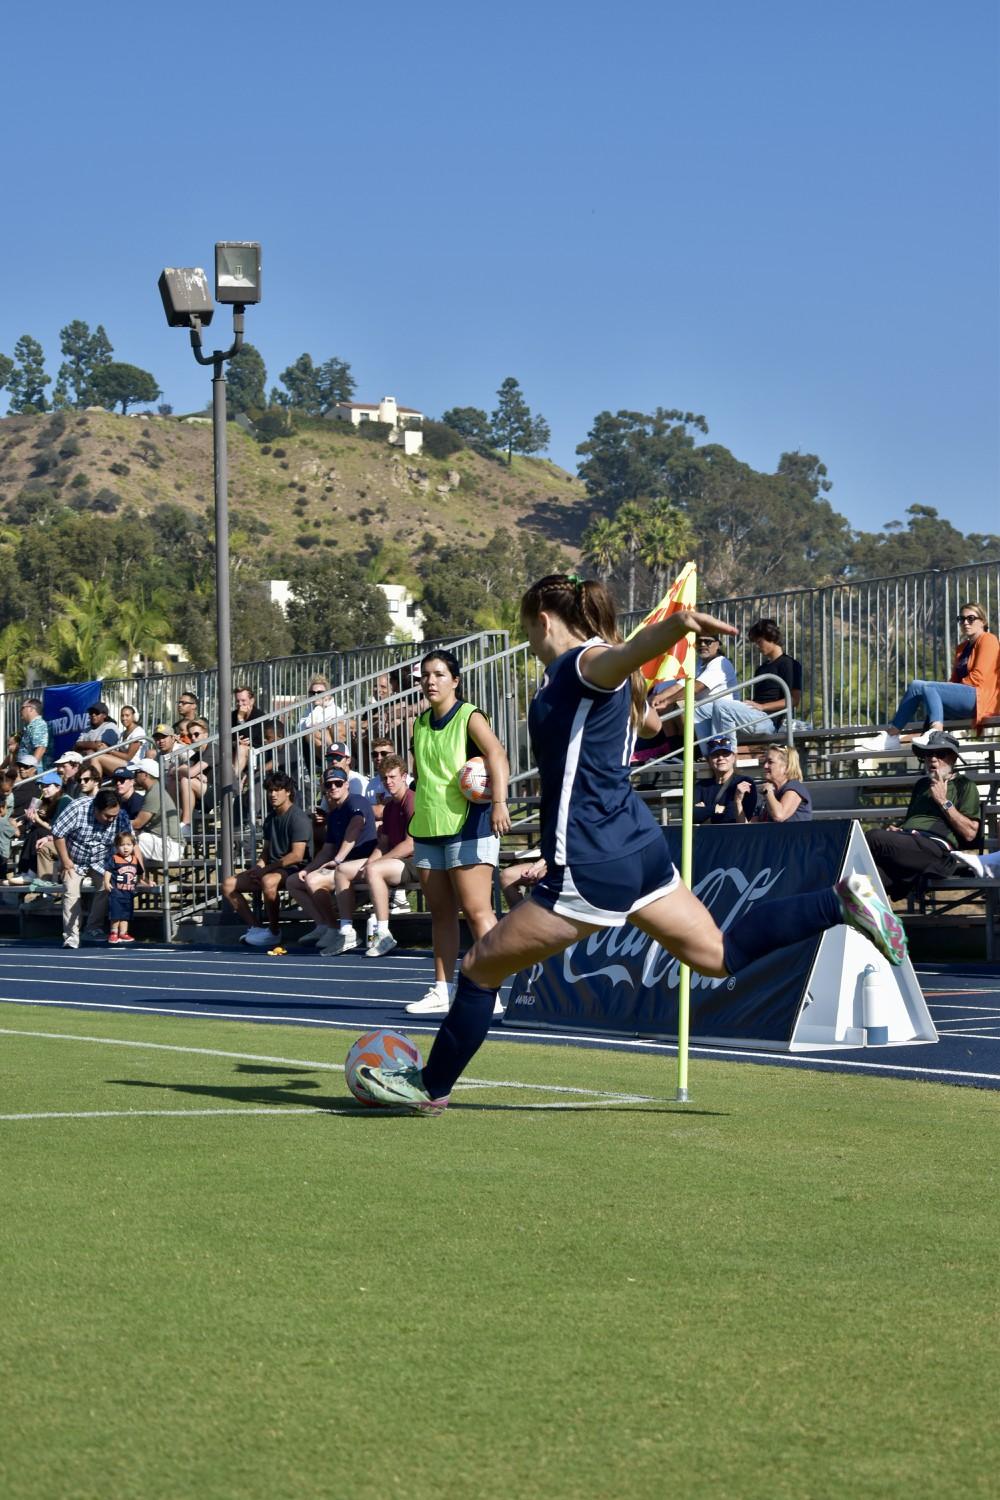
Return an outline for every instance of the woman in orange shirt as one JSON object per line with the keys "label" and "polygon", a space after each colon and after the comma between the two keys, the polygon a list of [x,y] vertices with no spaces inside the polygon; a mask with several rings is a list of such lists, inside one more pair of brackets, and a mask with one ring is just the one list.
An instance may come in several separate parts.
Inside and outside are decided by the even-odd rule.
{"label": "woman in orange shirt", "polygon": [[969,602],[961,606],[958,618],[963,637],[956,650],[952,672],[948,683],[915,680],[910,683],[889,727],[872,738],[862,742],[861,748],[876,752],[890,752],[902,749],[901,730],[923,710],[929,721],[925,734],[913,738],[912,743],[923,746],[928,733],[943,728],[946,715],[952,719],[971,717],[974,729],[986,718],[996,713],[1000,699],[1000,642],[989,630],[985,611],[979,603]]}

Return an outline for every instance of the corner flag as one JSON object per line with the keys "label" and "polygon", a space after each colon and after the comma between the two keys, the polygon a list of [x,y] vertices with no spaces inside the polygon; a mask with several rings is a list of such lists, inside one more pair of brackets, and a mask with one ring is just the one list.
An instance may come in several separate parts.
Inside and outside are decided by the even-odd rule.
{"label": "corner flag", "polygon": [[[697,599],[697,564],[691,560],[683,568],[659,603],[630,633],[630,637],[642,629],[682,609],[695,607]],[[691,640],[686,636],[661,657],[646,663],[639,669],[648,684],[667,678],[683,679],[687,674],[686,664],[692,645]]]}

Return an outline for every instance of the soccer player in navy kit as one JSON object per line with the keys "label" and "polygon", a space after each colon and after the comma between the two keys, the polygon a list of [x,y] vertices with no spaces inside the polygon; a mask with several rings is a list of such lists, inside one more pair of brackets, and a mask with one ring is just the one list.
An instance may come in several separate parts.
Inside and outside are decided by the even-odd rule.
{"label": "soccer player in navy kit", "polygon": [[638,667],[668,650],[690,631],[735,635],[735,628],[697,611],[678,611],[621,643],[611,596],[601,583],[555,573],[534,584],[522,599],[521,618],[531,647],[548,669],[529,709],[529,728],[541,785],[541,850],[548,869],[526,898],[474,944],[464,958],[454,1000],[423,1070],[361,1067],[357,1077],[378,1102],[438,1115],[448,1104],[451,1088],[486,1036],[499,986],[510,974],[552,956],[601,927],[632,923],[697,972],[717,979],[735,974],[766,953],[845,922],[861,930],[893,965],[901,963],[907,949],[901,924],[863,876],[851,875],[832,888],[763,903],[722,934],[706,907],[682,882],[673,865],[660,826],[630,785],[628,768],[637,729],[646,721],[645,688]]}

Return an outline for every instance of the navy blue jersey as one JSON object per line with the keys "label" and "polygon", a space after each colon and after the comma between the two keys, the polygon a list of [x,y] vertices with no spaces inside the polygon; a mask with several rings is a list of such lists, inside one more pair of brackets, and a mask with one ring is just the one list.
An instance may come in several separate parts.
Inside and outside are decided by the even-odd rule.
{"label": "navy blue jersey", "polygon": [[361,816],[364,826],[348,857],[352,859],[366,858],[376,846],[377,841],[375,820],[371,804],[360,794],[351,793],[343,803],[327,812],[325,840],[336,852],[344,840],[346,829],[354,817]]}
{"label": "navy blue jersey", "polygon": [[662,830],[631,786],[628,773],[635,737],[631,722],[631,695],[629,681],[610,691],[595,687],[579,674],[580,655],[590,646],[605,643],[596,638],[564,653],[550,664],[529,709],[529,731],[540,779],[541,799],[541,853],[550,866],[598,863],[630,854],[663,837]]}

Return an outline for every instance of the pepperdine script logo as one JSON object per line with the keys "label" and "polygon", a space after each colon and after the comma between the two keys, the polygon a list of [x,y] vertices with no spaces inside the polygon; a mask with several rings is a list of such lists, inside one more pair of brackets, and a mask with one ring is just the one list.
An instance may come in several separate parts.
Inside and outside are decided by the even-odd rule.
{"label": "pepperdine script logo", "polygon": [[[621,927],[601,929],[565,949],[561,956],[563,981],[570,986],[586,981],[592,984],[602,981],[612,986],[625,985],[632,990],[664,984],[674,990],[679,984],[680,962],[631,923]],[[707,873],[693,890],[711,911],[721,931],[726,932],[744,912],[766,897],[784,874],[784,868],[765,867],[750,878],[738,867],[719,867]],[[533,1006],[532,989],[543,973],[543,964],[533,964],[524,992],[515,999],[515,1005]],[[726,978],[714,978],[691,972],[691,989],[714,989],[730,981]],[[636,963],[644,955],[640,969]],[[596,959],[596,967],[588,967]]]}
{"label": "pepperdine script logo", "polygon": [[72,732],[82,732],[90,728],[90,722],[88,714],[84,711],[75,714],[68,706],[62,706],[61,715],[46,720],[52,735],[66,734]]}

